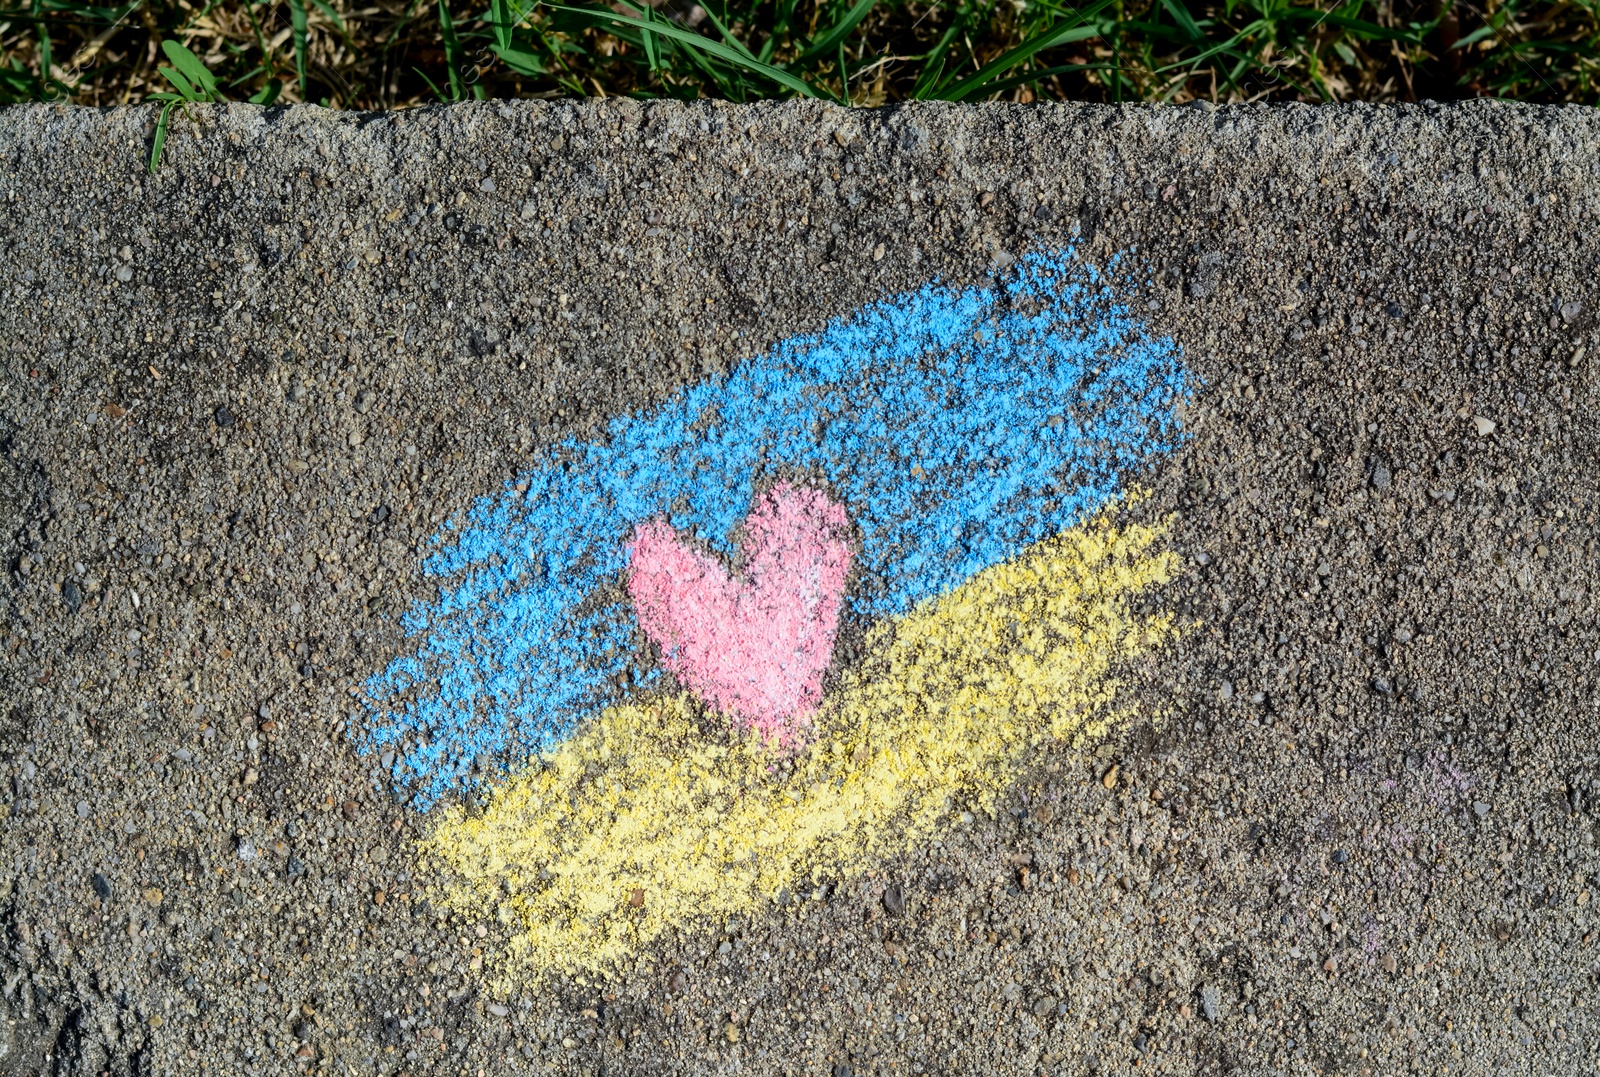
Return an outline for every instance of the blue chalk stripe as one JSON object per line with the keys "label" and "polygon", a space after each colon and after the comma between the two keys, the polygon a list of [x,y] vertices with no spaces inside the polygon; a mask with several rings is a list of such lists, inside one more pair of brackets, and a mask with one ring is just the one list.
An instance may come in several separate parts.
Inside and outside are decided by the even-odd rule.
{"label": "blue chalk stripe", "polygon": [[1121,477],[1181,437],[1172,409],[1188,392],[1176,344],[1147,334],[1095,272],[1066,252],[1028,256],[1002,286],[953,290],[935,285],[868,306],[813,335],[792,338],[727,374],[687,388],[658,408],[614,419],[600,442],[569,440],[437,535],[422,571],[443,581],[438,601],[416,605],[402,621],[416,648],[367,681],[372,710],[362,747],[402,749],[394,776],[414,788],[419,808],[468,783],[479,756],[523,758],[567,738],[583,715],[620,698],[625,683],[648,686],[658,675],[638,668],[634,620],[618,587],[631,528],[657,514],[726,552],[759,484],[781,474],[817,475],[830,484],[861,532],[860,577],[848,600],[858,615],[894,615],[1083,518],[1118,493]]}

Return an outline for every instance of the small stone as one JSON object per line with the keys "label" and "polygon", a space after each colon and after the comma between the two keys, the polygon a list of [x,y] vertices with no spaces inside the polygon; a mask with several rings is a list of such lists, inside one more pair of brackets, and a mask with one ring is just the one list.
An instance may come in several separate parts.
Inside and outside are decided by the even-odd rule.
{"label": "small stone", "polygon": [[510,1012],[509,1008],[499,1003],[491,1003],[487,1008],[490,1013],[496,1017],[503,1018],[508,1016]]}
{"label": "small stone", "polygon": [[1393,691],[1393,687],[1390,681],[1386,678],[1381,676],[1373,679],[1371,683],[1372,690],[1377,693],[1383,695],[1390,695]]}
{"label": "small stone", "polygon": [[740,1033],[738,1027],[732,1022],[728,1022],[724,1030],[725,1039],[731,1044],[740,1042]]}
{"label": "small stone", "polygon": [[357,394],[354,404],[356,411],[361,414],[366,414],[371,408],[374,398],[374,394],[369,390],[364,389]]}
{"label": "small stone", "polygon": [[1202,987],[1200,994],[1201,1007],[1204,1018],[1208,1021],[1213,1021],[1217,1019],[1220,998],[1218,990],[1214,985],[1207,984]]}
{"label": "small stone", "polygon": [[1577,320],[1583,310],[1583,304],[1577,300],[1569,300],[1561,304],[1559,312],[1563,322],[1570,325]]}
{"label": "small stone", "polygon": [[645,900],[645,891],[640,888],[633,888],[630,892],[628,902],[630,907],[637,908],[643,907]]}
{"label": "small stone", "polygon": [[117,280],[122,283],[129,283],[133,279],[134,271],[131,265],[121,265],[116,271],[115,275]]}
{"label": "small stone", "polygon": [[81,607],[83,600],[83,595],[79,585],[74,581],[68,580],[62,585],[61,592],[62,600],[72,614],[76,614]]}
{"label": "small stone", "polygon": [[80,819],[86,820],[90,817],[91,811],[90,805],[84,800],[80,800],[76,806],[76,813]]}
{"label": "small stone", "polygon": [[1577,895],[1576,902],[1577,906],[1585,906],[1589,901],[1591,896],[1589,890],[1583,890]]}
{"label": "small stone", "polygon": [[1389,974],[1394,974],[1397,968],[1397,961],[1393,954],[1389,953],[1384,955],[1382,959],[1382,966],[1385,972]]}
{"label": "small stone", "polygon": [[1148,1040],[1145,1034],[1141,1033],[1135,1037],[1132,1045],[1134,1050],[1143,1054],[1148,1044]]}
{"label": "small stone", "polygon": [[493,193],[496,189],[496,185],[493,179],[489,177],[485,177],[479,184],[480,191],[484,193]]}
{"label": "small stone", "polygon": [[1345,850],[1341,849],[1334,852],[1333,857],[1334,862],[1341,865],[1347,862],[1349,858],[1348,854]]}
{"label": "small stone", "polygon": [[832,1073],[832,1077],[855,1077],[852,1067],[846,1063],[837,1063],[833,1068]]}
{"label": "small stone", "polygon": [[148,1025],[153,1029],[161,1028],[164,1023],[163,1015],[157,1014],[151,1016],[148,1020]]}
{"label": "small stone", "polygon": [[1035,1000],[1032,1006],[1032,1012],[1037,1017],[1046,1017],[1056,1009],[1058,1001],[1054,996],[1046,995]]}
{"label": "small stone", "polygon": [[1392,476],[1388,467],[1381,463],[1373,468],[1370,477],[1370,483],[1375,490],[1386,491],[1392,486]]}
{"label": "small stone", "polygon": [[1187,292],[1191,298],[1200,299],[1208,298],[1217,291],[1224,264],[1224,255],[1217,251],[1210,251],[1200,257],[1187,282]]}
{"label": "small stone", "polygon": [[1476,416],[1473,420],[1474,429],[1479,437],[1484,437],[1493,434],[1498,426],[1494,421],[1482,416]]}
{"label": "small stone", "polygon": [[144,890],[142,895],[147,904],[154,906],[161,904],[164,897],[163,891],[157,887],[151,887]]}
{"label": "small stone", "polygon": [[233,427],[236,422],[236,418],[232,410],[225,405],[215,408],[214,417],[217,426],[224,429]]}
{"label": "small stone", "polygon": [[898,917],[905,915],[905,897],[903,888],[900,884],[894,883],[885,888],[882,899],[882,903],[885,909],[890,915]]}
{"label": "small stone", "polygon": [[286,860],[285,870],[287,878],[292,879],[299,877],[305,873],[305,866],[302,860],[296,856],[292,855]]}
{"label": "small stone", "polygon": [[1493,808],[1489,803],[1481,801],[1475,801],[1473,805],[1473,810],[1479,818],[1485,818]]}

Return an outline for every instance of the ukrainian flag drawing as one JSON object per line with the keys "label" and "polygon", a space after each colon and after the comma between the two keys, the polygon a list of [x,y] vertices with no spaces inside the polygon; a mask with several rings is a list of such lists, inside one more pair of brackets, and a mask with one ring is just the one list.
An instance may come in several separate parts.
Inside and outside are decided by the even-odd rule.
{"label": "ukrainian flag drawing", "polygon": [[415,648],[371,679],[364,748],[384,754],[417,808],[435,816],[425,846],[442,867],[438,899],[472,917],[497,916],[515,935],[507,976],[606,966],[635,953],[670,927],[787,900],[824,877],[838,879],[929,839],[959,811],[992,806],[1029,748],[1048,739],[1095,732],[1114,711],[1116,665],[1159,644],[1173,626],[1164,614],[1136,613],[1132,598],[1170,580],[1179,566],[1155,526],[1118,526],[1113,509],[1129,480],[1182,439],[1175,410],[1189,392],[1177,347],[1144,331],[1100,275],[1067,252],[1032,255],[994,287],[922,290],[876,303],[681,392],[660,407],[614,419],[602,439],[565,442],[445,531],[423,570],[443,584],[438,600],[412,609],[403,623]]}

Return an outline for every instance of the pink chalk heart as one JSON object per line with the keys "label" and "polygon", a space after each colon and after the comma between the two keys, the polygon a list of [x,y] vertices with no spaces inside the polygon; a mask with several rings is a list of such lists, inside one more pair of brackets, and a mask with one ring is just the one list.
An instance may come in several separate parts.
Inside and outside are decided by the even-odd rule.
{"label": "pink chalk heart", "polygon": [[744,522],[743,574],[736,578],[718,560],[688,546],[665,520],[652,520],[638,527],[632,542],[627,586],[643,631],[660,648],[664,664],[690,689],[716,708],[784,746],[798,737],[821,697],[821,677],[831,658],[851,555],[846,539],[847,521],[843,507],[819,490],[780,483],[759,498]]}

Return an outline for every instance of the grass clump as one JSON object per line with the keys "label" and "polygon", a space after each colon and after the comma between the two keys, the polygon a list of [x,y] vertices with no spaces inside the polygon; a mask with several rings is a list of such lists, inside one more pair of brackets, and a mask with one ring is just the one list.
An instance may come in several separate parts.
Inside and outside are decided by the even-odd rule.
{"label": "grass clump", "polygon": [[364,111],[470,98],[632,95],[743,100],[806,95],[865,107],[899,100],[1064,99],[1106,101],[1409,100],[1489,95],[1544,102],[1596,102],[1600,59],[1600,0],[1342,0],[1090,0],[1078,6],[1051,0],[575,0],[140,0],[109,4],[83,0],[0,0],[0,103],[52,99],[101,106],[157,99],[172,109],[197,100],[303,101]]}

